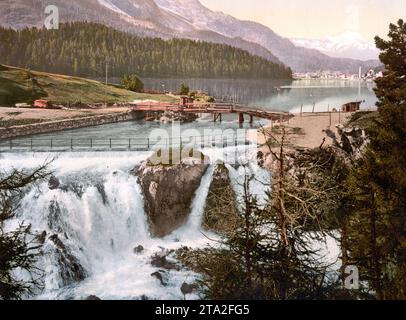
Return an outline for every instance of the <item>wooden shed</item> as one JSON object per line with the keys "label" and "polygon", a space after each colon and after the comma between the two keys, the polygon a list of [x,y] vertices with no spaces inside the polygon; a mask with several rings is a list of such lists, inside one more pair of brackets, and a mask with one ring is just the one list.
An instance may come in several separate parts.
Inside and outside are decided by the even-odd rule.
{"label": "wooden shed", "polygon": [[360,110],[360,106],[362,102],[360,101],[356,101],[358,102],[351,102],[347,103],[342,106],[342,112],[356,112]]}

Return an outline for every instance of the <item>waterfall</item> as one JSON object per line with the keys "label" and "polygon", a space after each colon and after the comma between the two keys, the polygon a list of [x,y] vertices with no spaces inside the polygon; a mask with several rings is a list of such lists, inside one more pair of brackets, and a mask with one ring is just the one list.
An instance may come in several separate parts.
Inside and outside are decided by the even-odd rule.
{"label": "waterfall", "polygon": [[211,165],[207,170],[203,177],[200,185],[196,192],[196,194],[191,206],[191,212],[188,219],[187,223],[183,226],[174,232],[170,237],[176,237],[181,240],[186,241],[202,239],[202,227],[201,229],[203,215],[205,210],[206,202],[213,176],[214,166],[215,165]]}
{"label": "waterfall", "polygon": [[267,193],[271,188],[271,174],[266,170],[262,168],[258,165],[251,162],[249,163],[235,168],[232,166],[227,164],[226,166],[229,171],[229,174],[232,186],[236,195],[238,204],[242,205],[243,201],[244,191],[243,185],[246,177],[249,181],[248,185],[249,187],[249,191],[251,195],[257,198],[258,204],[261,207],[265,206],[268,200],[267,197]]}
{"label": "waterfall", "polygon": [[[46,241],[43,248],[45,253],[38,266],[45,271],[45,289],[38,297],[42,299],[80,299],[90,295],[95,295],[105,299],[135,299],[144,296],[155,299],[183,299],[179,287],[185,281],[192,281],[193,273],[186,271],[171,271],[166,288],[150,275],[157,270],[150,265],[150,257],[164,248],[169,250],[178,248],[183,245],[194,246],[204,245],[209,241],[199,232],[206,199],[212,178],[213,166],[209,167],[203,178],[191,207],[191,212],[188,223],[165,239],[152,239],[149,234],[141,188],[131,170],[149,156],[149,152],[121,153],[101,153],[65,153],[58,156],[52,163],[50,169],[61,184],[58,189],[50,190],[47,180],[31,187],[24,192],[17,217],[7,225],[10,229],[16,226],[19,221],[32,224],[32,229],[40,233],[46,231]],[[42,153],[0,154],[0,167],[6,172],[12,169],[29,169],[38,167],[49,159],[49,155]],[[134,248],[140,245],[144,246],[144,252],[135,255]]]}
{"label": "waterfall", "polygon": [[[19,221],[31,224],[33,229],[40,233],[45,231],[47,240],[44,246],[45,255],[39,265],[45,272],[45,291],[56,290],[73,282],[72,280],[110,270],[118,261],[131,253],[133,245],[149,239],[148,228],[145,216],[141,190],[134,176],[130,174],[131,168],[140,163],[148,155],[144,154],[135,155],[131,154],[113,156],[106,154],[89,154],[83,155],[67,153],[58,157],[50,167],[60,184],[59,188],[50,191],[47,180],[25,191],[16,219],[9,224],[10,229]],[[13,169],[27,169],[35,167],[47,161],[47,155],[43,154],[9,154],[0,159],[1,168],[6,171]],[[72,274],[63,263],[74,261],[75,269]],[[49,241],[50,237],[57,240]],[[74,279],[68,279],[72,275]]]}
{"label": "waterfall", "polygon": [[[8,223],[6,227],[13,230],[21,220],[32,225],[32,229],[38,232],[46,232],[46,240],[43,248],[44,254],[39,263],[38,267],[45,271],[45,288],[43,292],[38,292],[37,299],[82,299],[90,295],[95,295],[103,299],[139,299],[146,296],[150,299],[184,299],[179,287],[184,282],[191,283],[198,275],[186,270],[172,270],[165,273],[166,287],[150,275],[159,270],[151,265],[151,256],[164,250],[170,250],[185,246],[197,248],[206,246],[210,239],[218,239],[218,235],[202,230],[201,224],[206,202],[213,176],[215,165],[210,165],[203,177],[191,206],[191,212],[186,224],[163,239],[151,238],[144,209],[144,200],[137,178],[130,172],[149,156],[150,152],[90,153],[62,153],[52,163],[50,169],[59,181],[59,188],[51,190],[47,180],[24,191],[17,217]],[[269,172],[256,165],[256,152],[242,147],[204,150],[214,164],[217,160],[223,160],[228,168],[232,185],[238,200],[242,200],[242,184],[246,174],[252,178],[249,187],[252,194],[256,196],[260,204],[266,204],[266,194],[271,178]],[[36,168],[50,159],[49,155],[44,153],[28,153],[24,154],[0,154],[0,168],[5,172],[15,169],[27,169]],[[236,152],[239,156],[238,164],[226,160],[233,157]],[[140,253],[133,252],[136,246],[142,246],[145,250]],[[332,245],[330,244],[324,250],[331,251]],[[333,259],[337,250],[333,250]],[[189,299],[199,297],[191,295]]]}

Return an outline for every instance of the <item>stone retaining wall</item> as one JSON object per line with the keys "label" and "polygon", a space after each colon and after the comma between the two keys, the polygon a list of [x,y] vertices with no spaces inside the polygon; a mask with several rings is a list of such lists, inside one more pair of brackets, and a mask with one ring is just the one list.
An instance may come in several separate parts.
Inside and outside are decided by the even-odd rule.
{"label": "stone retaining wall", "polygon": [[5,128],[0,128],[0,139],[7,139],[44,133],[56,132],[64,130],[80,128],[105,124],[119,122],[142,119],[144,116],[144,112],[124,112],[122,113],[90,116],[81,118],[68,119],[64,120],[38,123],[26,125],[16,126]]}

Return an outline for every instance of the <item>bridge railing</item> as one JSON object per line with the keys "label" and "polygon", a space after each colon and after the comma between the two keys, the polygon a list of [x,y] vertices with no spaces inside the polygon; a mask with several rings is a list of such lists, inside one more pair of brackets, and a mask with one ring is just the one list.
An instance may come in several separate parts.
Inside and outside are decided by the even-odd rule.
{"label": "bridge railing", "polygon": [[236,112],[240,111],[242,112],[246,111],[255,112],[261,112],[279,114],[290,114],[287,112],[278,111],[264,110],[263,108],[256,106],[237,104],[217,102],[196,102],[192,103],[183,104],[177,103],[146,103],[136,104],[132,106],[132,109],[136,111],[137,109],[140,110],[150,109],[151,111],[156,110],[166,110],[176,109],[183,110],[181,109],[191,110],[195,109],[199,110],[208,109],[218,109],[222,110],[227,109],[232,110]]}
{"label": "bridge railing", "polygon": [[173,137],[165,139],[135,138],[108,138],[104,139],[84,138],[73,138],[69,139],[63,138],[23,138],[4,140],[0,140],[0,153],[13,152],[57,152],[80,151],[147,151],[162,148],[176,148],[193,147],[201,149],[214,147],[221,148],[235,146],[248,145],[252,143],[245,138],[234,135],[221,137],[217,136],[207,137]]}

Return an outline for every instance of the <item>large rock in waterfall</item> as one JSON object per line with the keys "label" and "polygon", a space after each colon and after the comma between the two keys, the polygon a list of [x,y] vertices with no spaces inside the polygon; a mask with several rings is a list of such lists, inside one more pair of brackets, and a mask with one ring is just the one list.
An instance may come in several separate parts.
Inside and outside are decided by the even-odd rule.
{"label": "large rock in waterfall", "polygon": [[185,151],[171,150],[157,152],[140,166],[136,171],[144,196],[145,209],[148,219],[151,234],[155,237],[163,237],[169,234],[181,226],[185,223],[190,213],[192,201],[199,186],[202,178],[208,167],[209,162],[209,158],[204,156],[202,153],[191,150],[187,151],[185,156]]}
{"label": "large rock in waterfall", "polygon": [[213,173],[213,178],[210,186],[203,218],[203,227],[208,230],[214,231],[219,233],[226,234],[235,230],[241,222],[241,216],[238,211],[236,205],[236,198],[235,193],[232,187],[228,169],[223,163],[217,163]]}
{"label": "large rock in waterfall", "polygon": [[58,265],[60,276],[63,286],[67,286],[84,280],[88,276],[87,272],[76,257],[72,254],[68,247],[62,241],[57,234],[49,236],[49,240],[54,244],[55,248],[55,257],[58,262]]}

